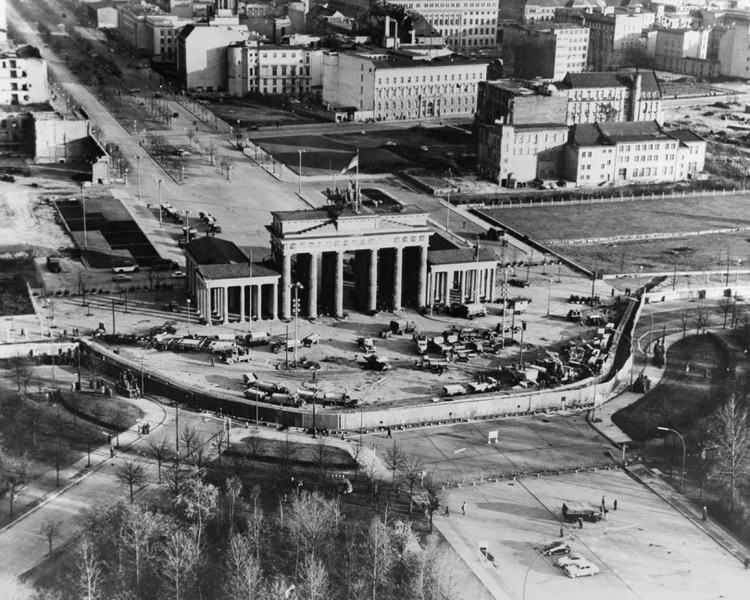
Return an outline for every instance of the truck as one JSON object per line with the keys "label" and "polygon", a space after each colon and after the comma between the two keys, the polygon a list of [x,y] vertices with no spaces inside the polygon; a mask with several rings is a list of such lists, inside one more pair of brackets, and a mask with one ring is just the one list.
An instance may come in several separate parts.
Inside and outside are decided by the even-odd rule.
{"label": "truck", "polygon": [[599,522],[602,518],[602,513],[587,503],[576,501],[565,501],[562,505],[562,516],[564,521],[572,523],[576,522],[580,519],[590,522]]}
{"label": "truck", "polygon": [[292,352],[296,348],[302,347],[302,342],[298,339],[283,339],[275,341],[271,344],[271,351],[276,354],[278,354],[283,351],[288,351]]}
{"label": "truck", "polygon": [[262,344],[269,343],[271,337],[269,333],[264,331],[251,331],[245,335],[245,343],[249,346],[261,345]]}
{"label": "truck", "polygon": [[483,317],[487,315],[487,309],[483,304],[479,303],[463,304],[455,303],[451,305],[451,314],[453,315],[471,320],[475,318]]}
{"label": "truck", "polygon": [[414,322],[406,319],[399,319],[395,320],[390,320],[390,332],[396,335],[400,335],[414,331],[416,327]]}
{"label": "truck", "polygon": [[46,260],[47,267],[50,272],[56,273],[60,273],[62,270],[61,266],[60,257],[54,256],[49,256]]}

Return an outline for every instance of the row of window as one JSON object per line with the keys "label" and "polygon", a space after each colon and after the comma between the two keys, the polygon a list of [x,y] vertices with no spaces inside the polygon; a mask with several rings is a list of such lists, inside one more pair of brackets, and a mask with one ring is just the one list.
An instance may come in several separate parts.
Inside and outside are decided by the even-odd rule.
{"label": "row of window", "polygon": [[[464,73],[458,73],[456,78],[456,73],[451,73],[449,78],[448,74],[442,75],[441,74],[429,76],[429,83],[437,82],[460,81],[464,80],[468,81],[469,79],[474,80],[478,79],[478,73],[474,72],[472,73],[465,73],[466,77],[463,77]],[[407,83],[408,85],[412,83],[412,76],[402,77],[393,77],[392,85],[395,85]],[[377,77],[377,85],[383,85],[383,77]],[[385,85],[391,85],[391,77],[385,77]],[[427,80],[427,75],[422,75],[421,82],[426,84]],[[419,83],[419,76],[414,76],[414,83]]]}
{"label": "row of window", "polygon": [[432,85],[408,88],[404,87],[388,88],[378,88],[375,92],[375,97],[383,98],[398,97],[405,97],[418,95],[445,96],[457,95],[459,96],[464,95],[475,96],[475,89],[473,85],[465,84],[462,87],[460,84],[450,85],[442,84],[444,85]]}

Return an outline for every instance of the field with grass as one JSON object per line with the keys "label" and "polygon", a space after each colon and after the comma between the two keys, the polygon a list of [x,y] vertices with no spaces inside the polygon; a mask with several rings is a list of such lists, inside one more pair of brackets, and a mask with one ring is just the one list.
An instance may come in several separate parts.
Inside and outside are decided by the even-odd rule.
{"label": "field with grass", "polygon": [[[726,265],[728,256],[734,271],[738,260],[750,261],[750,228],[750,206],[744,194],[649,200],[600,204],[574,204],[558,206],[494,209],[483,209],[491,217],[570,258],[606,274],[637,272],[640,266],[647,272],[679,270],[722,270]],[[664,239],[635,239],[647,235],[667,234]],[[582,243],[582,240],[598,240],[592,243]]]}

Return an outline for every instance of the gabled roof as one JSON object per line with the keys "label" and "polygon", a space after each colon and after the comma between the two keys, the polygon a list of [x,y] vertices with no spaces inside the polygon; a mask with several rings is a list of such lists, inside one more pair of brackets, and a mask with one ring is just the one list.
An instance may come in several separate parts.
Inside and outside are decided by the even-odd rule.
{"label": "gabled roof", "polygon": [[617,143],[674,139],[678,139],[670,133],[665,132],[655,120],[646,122],[626,122],[579,124],[572,127],[570,140],[579,147],[601,145],[613,145]]}
{"label": "gabled roof", "polygon": [[671,130],[667,132],[669,136],[679,141],[684,143],[697,142],[705,142],[704,138],[692,131],[687,129],[679,129],[677,130]]}
{"label": "gabled roof", "polygon": [[606,72],[568,73],[561,83],[557,86],[560,88],[579,89],[588,88],[610,88],[623,87],[632,88],[635,76],[641,74],[641,88],[643,92],[656,92],[661,94],[661,89],[655,74],[651,71],[629,72],[613,72]]}
{"label": "gabled roof", "polygon": [[249,278],[272,277],[281,277],[278,272],[266,266],[255,263],[243,263],[239,264],[222,264],[200,265],[195,269],[204,279],[213,280]]}
{"label": "gabled roof", "polygon": [[[453,264],[459,264],[477,262],[476,248],[459,248],[461,249],[435,250],[428,252],[428,264],[436,265]],[[491,262],[499,260],[493,248],[479,246],[479,251],[478,262]]]}
{"label": "gabled roof", "polygon": [[223,265],[235,263],[244,264],[248,264],[248,258],[233,242],[219,238],[207,236],[192,241],[187,244],[186,249],[195,259],[199,265]]}

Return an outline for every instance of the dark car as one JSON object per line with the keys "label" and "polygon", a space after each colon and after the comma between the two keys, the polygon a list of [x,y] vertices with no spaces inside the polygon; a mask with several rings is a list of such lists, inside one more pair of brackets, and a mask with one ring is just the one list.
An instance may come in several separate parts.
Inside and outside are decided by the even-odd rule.
{"label": "dark car", "polygon": [[156,261],[152,265],[153,270],[175,270],[179,268],[178,262],[168,259],[160,259]]}
{"label": "dark car", "polygon": [[513,286],[523,288],[528,287],[532,284],[528,281],[519,279],[512,279],[508,281],[508,283]]}

